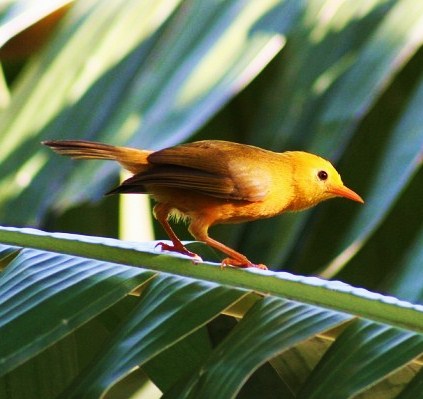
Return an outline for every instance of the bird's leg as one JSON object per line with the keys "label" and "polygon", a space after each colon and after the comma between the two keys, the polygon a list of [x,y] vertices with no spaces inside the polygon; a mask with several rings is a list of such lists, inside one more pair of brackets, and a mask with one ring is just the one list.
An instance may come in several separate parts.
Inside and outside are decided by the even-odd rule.
{"label": "bird's leg", "polygon": [[164,204],[156,204],[153,211],[155,217],[162,226],[173,244],[174,245],[170,245],[162,242],[160,242],[155,246],[160,246],[161,250],[165,250],[180,253],[186,255],[195,259],[195,260],[202,261],[200,256],[188,250],[182,243],[176,235],[168,222],[168,219],[171,208]]}
{"label": "bird's leg", "polygon": [[213,247],[228,255],[228,258],[223,259],[222,266],[232,265],[233,266],[244,268],[252,267],[267,270],[267,267],[263,264],[255,264],[250,261],[246,256],[219,242],[209,237],[207,237],[204,242]]}
{"label": "bird's leg", "polygon": [[232,265],[233,266],[244,268],[252,267],[267,270],[267,267],[263,264],[255,264],[250,261],[247,257],[227,246],[213,239],[209,236],[207,231],[208,227],[193,220],[189,227],[190,232],[197,240],[201,241],[218,250],[230,256],[222,261],[222,266]]}

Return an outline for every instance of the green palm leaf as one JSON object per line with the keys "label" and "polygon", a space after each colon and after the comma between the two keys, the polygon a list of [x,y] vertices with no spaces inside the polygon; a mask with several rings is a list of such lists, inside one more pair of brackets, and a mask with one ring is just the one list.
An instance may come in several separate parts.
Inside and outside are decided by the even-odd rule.
{"label": "green palm leaf", "polygon": [[234,397],[245,381],[255,369],[278,353],[312,336],[328,329],[348,319],[347,315],[325,311],[321,309],[275,298],[268,297],[256,303],[227,338],[215,351],[208,360],[194,376],[192,380],[178,397],[185,398],[193,398]]}
{"label": "green palm leaf", "polygon": [[[2,305],[7,311],[2,312],[0,334],[8,338],[0,348],[1,361],[5,366],[3,380],[4,385],[16,373],[20,373],[19,363],[36,361],[49,348],[71,332],[77,332],[94,317],[108,312],[111,305],[142,283],[147,284],[137,304],[112,327],[109,336],[99,347],[95,357],[83,370],[74,371],[76,378],[63,395],[70,397],[98,397],[137,366],[142,366],[208,323],[221,312],[230,307],[229,313],[245,314],[244,318],[222,342],[214,348],[199,369],[192,370],[189,382],[185,378],[169,391],[170,396],[234,397],[254,371],[265,362],[307,340],[352,318],[351,312],[389,324],[384,326],[371,321],[353,322],[336,340],[303,384],[290,388],[318,398],[328,387],[338,383],[337,391],[350,395],[367,389],[422,353],[423,310],[417,306],[335,282],[271,272],[253,272],[229,268],[222,270],[218,265],[192,264],[191,260],[155,254],[142,246],[142,252],[132,243],[80,236],[49,234],[33,230],[2,228],[0,238],[6,250],[13,243],[12,251],[22,245],[34,248],[21,250],[13,259],[9,250],[5,252],[11,260],[2,274],[0,296]],[[334,368],[342,375],[348,370],[358,370],[346,380],[324,370]],[[112,262],[119,258],[123,265],[101,261],[107,256]],[[74,255],[67,255],[44,252],[48,249]],[[253,292],[267,292],[267,297],[262,299]],[[97,260],[74,257],[89,254]],[[304,303],[297,303],[283,298],[294,298]],[[395,325],[403,327],[408,331],[400,331]],[[138,267],[145,264],[150,271]],[[345,355],[355,348],[352,356]],[[36,278],[30,278],[29,269]],[[28,345],[36,339],[37,345]]]}
{"label": "green palm leaf", "polygon": [[376,324],[363,320],[357,320],[344,331],[326,353],[312,373],[298,395],[305,398],[318,398],[325,397],[329,398],[350,397],[364,390],[421,354],[423,350],[423,336],[414,334],[398,329]]}
{"label": "green palm leaf", "polygon": [[[19,251],[1,276],[0,328],[2,328],[2,339],[0,345],[2,356],[1,374],[3,375],[11,369],[24,362],[61,338],[97,314],[118,301],[145,281],[153,276],[154,272],[131,268],[119,265],[38,251],[29,249]],[[57,309],[61,309],[60,317],[57,317]],[[18,329],[23,334],[15,334]]]}
{"label": "green palm leaf", "polygon": [[89,373],[86,374],[69,389],[68,397],[80,398],[85,397],[97,397],[117,380],[128,374],[135,367],[143,364],[200,327],[237,300],[243,295],[243,291],[180,277],[162,275],[155,279],[142,295],[142,300],[116,332],[112,341],[108,345],[108,349],[103,352],[101,358],[97,358]]}

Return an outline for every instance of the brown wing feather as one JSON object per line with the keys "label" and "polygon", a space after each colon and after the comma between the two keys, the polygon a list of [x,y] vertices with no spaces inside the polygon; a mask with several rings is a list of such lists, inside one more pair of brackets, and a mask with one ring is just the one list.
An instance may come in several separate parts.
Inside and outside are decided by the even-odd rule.
{"label": "brown wing feather", "polygon": [[255,147],[222,141],[212,141],[208,140],[185,144],[169,148],[152,153],[147,157],[150,167],[144,172],[138,173],[110,193],[138,192],[145,193],[149,191],[148,186],[162,186],[179,188],[199,192],[203,194],[221,198],[252,201],[261,201],[269,191],[271,176],[265,168],[266,162],[263,157],[269,157],[269,152]]}
{"label": "brown wing feather", "polygon": [[118,187],[108,194],[119,193],[147,193],[151,191],[148,187],[167,187],[178,188],[200,192],[208,195],[227,198],[232,198],[233,187],[232,182],[228,179],[222,178],[202,171],[176,166],[155,166],[147,172],[137,174],[126,180]]}

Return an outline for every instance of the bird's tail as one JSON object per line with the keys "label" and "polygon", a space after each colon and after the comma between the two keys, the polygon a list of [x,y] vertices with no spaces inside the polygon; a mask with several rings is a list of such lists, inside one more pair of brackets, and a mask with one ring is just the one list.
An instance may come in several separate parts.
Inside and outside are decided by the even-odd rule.
{"label": "bird's tail", "polygon": [[102,143],[82,140],[53,140],[49,141],[43,141],[42,144],[46,145],[60,155],[69,156],[75,159],[93,159],[114,160],[118,162],[126,169],[133,173],[138,173],[145,169],[148,163],[147,158],[152,151],[136,149],[134,148],[114,146]]}

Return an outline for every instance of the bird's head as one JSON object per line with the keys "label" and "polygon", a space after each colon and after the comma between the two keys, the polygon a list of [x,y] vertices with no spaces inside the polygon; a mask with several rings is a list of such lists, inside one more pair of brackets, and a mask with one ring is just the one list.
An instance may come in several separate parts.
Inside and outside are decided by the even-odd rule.
{"label": "bird's head", "polygon": [[298,151],[293,151],[287,153],[291,161],[295,190],[295,199],[292,208],[296,210],[304,209],[315,205],[324,200],[336,197],[343,197],[357,202],[364,203],[363,199],[356,193],[344,185],[340,175],[330,162],[318,156],[309,153]]}

